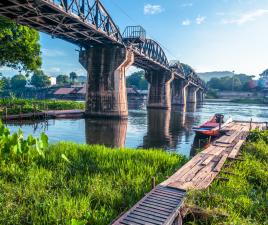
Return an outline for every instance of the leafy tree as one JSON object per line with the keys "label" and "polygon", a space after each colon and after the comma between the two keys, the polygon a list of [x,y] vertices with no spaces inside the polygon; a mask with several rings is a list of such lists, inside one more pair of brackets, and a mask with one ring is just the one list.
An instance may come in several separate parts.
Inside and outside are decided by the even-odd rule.
{"label": "leafy tree", "polygon": [[7,66],[16,69],[20,71],[35,71],[41,67],[41,54],[39,40],[39,33],[33,29],[25,26],[18,25],[12,21],[4,18],[0,16],[0,66]]}
{"label": "leafy tree", "polygon": [[37,70],[39,71],[34,72],[33,76],[31,78],[31,84],[36,87],[39,88],[46,87],[50,85],[51,83],[51,82],[48,76],[44,74],[44,72],[40,70]]}
{"label": "leafy tree", "polygon": [[14,89],[20,89],[25,88],[26,84],[26,78],[25,76],[20,74],[21,75],[16,75],[11,78],[11,88]]}
{"label": "leafy tree", "polygon": [[2,77],[0,81],[0,91],[1,89],[4,90],[10,89],[10,79],[5,77]]}
{"label": "leafy tree", "polygon": [[134,86],[135,87],[140,90],[147,90],[148,88],[148,82],[146,81],[144,71],[137,71],[139,72],[135,72],[128,77],[127,78],[126,83],[127,81],[127,86],[130,87]]}
{"label": "leafy tree", "polygon": [[78,77],[78,76],[75,72],[71,72],[70,75],[70,79],[73,84],[75,81]]}
{"label": "leafy tree", "polygon": [[216,89],[226,91],[232,91],[230,90],[239,91],[248,91],[251,89],[249,84],[252,80],[253,76],[249,76],[244,74],[240,74],[236,75],[232,76],[234,77],[225,76],[227,77],[216,78],[212,78],[208,83],[208,87],[212,89]]}
{"label": "leafy tree", "polygon": [[66,75],[58,75],[56,79],[57,83],[57,84],[62,85],[69,84],[69,77]]}

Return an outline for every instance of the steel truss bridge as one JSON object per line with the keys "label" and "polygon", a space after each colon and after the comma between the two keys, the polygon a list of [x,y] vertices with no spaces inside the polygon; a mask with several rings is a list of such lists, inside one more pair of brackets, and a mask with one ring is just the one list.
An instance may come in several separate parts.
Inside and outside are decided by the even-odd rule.
{"label": "steel truss bridge", "polygon": [[169,62],[163,49],[156,41],[146,38],[146,31],[140,26],[127,27],[123,35],[109,14],[99,0],[5,0],[0,2],[0,15],[11,19],[20,24],[29,26],[39,31],[44,32],[54,37],[62,39],[77,45],[83,48],[102,45],[123,47],[129,49],[134,52],[135,58],[134,65],[143,69],[148,69],[168,71],[172,72],[175,76],[188,80],[194,85],[205,88],[204,82],[200,79],[192,68],[182,64],[178,61],[174,62]]}

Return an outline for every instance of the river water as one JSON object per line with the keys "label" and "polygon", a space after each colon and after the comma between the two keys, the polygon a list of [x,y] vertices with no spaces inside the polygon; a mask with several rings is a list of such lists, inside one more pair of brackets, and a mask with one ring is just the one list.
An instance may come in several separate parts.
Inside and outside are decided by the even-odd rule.
{"label": "river water", "polygon": [[37,137],[42,131],[47,134],[51,143],[62,141],[73,141],[78,143],[97,144],[103,144],[107,146],[116,147],[141,148],[162,148],[166,150],[183,154],[189,157],[195,138],[195,134],[191,128],[207,120],[216,113],[224,113],[228,118],[229,114],[233,119],[250,121],[251,117],[255,121],[268,121],[268,106],[264,105],[252,105],[229,103],[222,103],[204,103],[201,105],[189,105],[185,107],[173,107],[172,110],[147,110],[143,107],[138,106],[132,107],[129,111],[129,116],[128,120],[118,121],[87,119],[74,119],[50,120],[45,122],[22,124],[7,124],[12,132],[17,131],[19,127],[23,130],[27,137],[30,133]]}

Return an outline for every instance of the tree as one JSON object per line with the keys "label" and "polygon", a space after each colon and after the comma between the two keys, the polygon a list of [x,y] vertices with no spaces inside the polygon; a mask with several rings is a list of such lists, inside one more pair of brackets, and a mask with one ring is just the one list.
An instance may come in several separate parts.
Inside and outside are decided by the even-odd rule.
{"label": "tree", "polygon": [[18,25],[11,20],[0,17],[0,67],[5,66],[22,71],[35,71],[41,67],[41,54],[39,40],[39,33],[35,30],[25,26]]}
{"label": "tree", "polygon": [[70,79],[73,84],[75,81],[78,77],[78,76],[75,72],[71,72],[70,75]]}
{"label": "tree", "polygon": [[11,80],[11,88],[14,89],[20,89],[25,88],[26,84],[26,77],[23,75],[16,75],[12,77]]}
{"label": "tree", "polygon": [[139,72],[135,72],[128,77],[127,78],[126,83],[127,81],[127,86],[130,87],[134,86],[135,87],[140,90],[147,90],[148,88],[148,82],[146,81],[144,71],[137,71]]}
{"label": "tree", "polygon": [[57,84],[62,85],[69,84],[69,77],[66,75],[58,75],[56,79],[57,80]]}
{"label": "tree", "polygon": [[40,70],[37,70],[39,71],[34,72],[33,76],[31,78],[31,84],[36,87],[39,88],[46,87],[50,85],[51,83],[51,82],[48,76],[44,74],[44,72]]}
{"label": "tree", "polygon": [[5,77],[2,77],[0,81],[0,86],[1,84],[0,91],[1,89],[4,90],[10,89],[10,79]]}

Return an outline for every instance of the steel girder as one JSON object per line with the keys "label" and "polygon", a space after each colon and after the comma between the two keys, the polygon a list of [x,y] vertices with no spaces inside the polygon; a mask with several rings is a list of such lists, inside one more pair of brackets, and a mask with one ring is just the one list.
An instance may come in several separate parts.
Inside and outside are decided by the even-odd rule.
{"label": "steel girder", "polygon": [[30,26],[38,30],[49,34],[55,37],[63,39],[83,47],[92,45],[105,44],[116,44],[123,45],[123,42],[121,34],[118,28],[115,24],[112,19],[103,6],[99,1],[91,0],[6,0],[0,2],[0,15],[14,20],[18,23]]}

